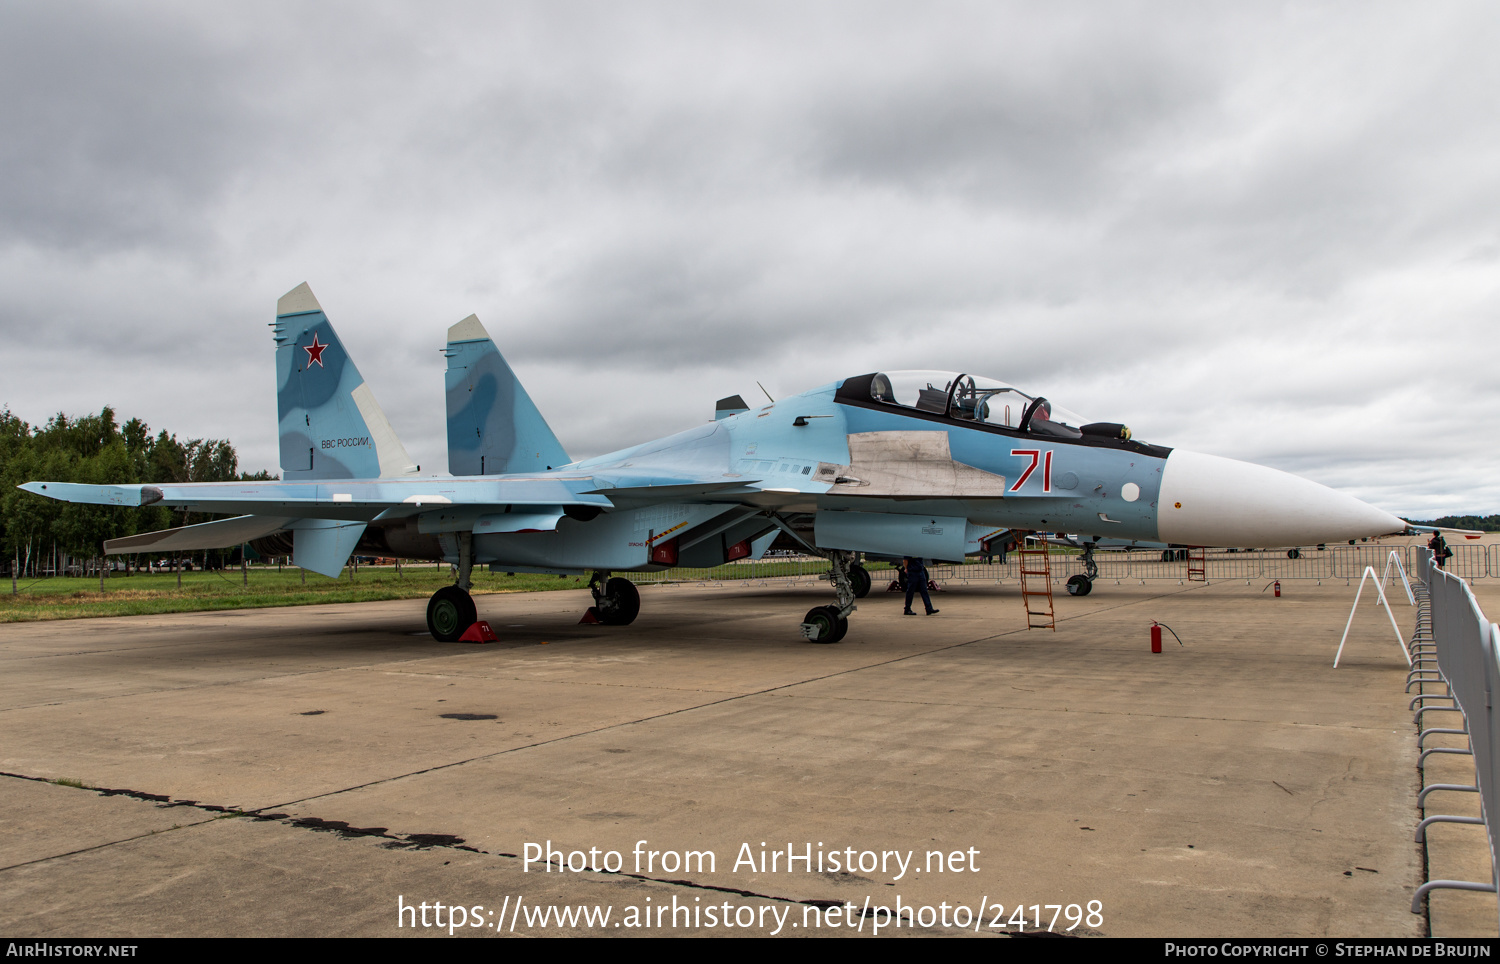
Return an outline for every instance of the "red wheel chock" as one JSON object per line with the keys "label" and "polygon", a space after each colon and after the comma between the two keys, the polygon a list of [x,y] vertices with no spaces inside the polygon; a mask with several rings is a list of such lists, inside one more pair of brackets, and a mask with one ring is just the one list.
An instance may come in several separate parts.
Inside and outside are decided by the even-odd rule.
{"label": "red wheel chock", "polygon": [[459,638],[458,642],[483,643],[499,642],[499,638],[487,621],[477,621],[467,628]]}

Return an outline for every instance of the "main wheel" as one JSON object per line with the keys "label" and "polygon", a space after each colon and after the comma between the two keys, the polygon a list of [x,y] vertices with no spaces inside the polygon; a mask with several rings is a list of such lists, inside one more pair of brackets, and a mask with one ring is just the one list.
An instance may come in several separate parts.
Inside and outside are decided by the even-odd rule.
{"label": "main wheel", "polygon": [[811,624],[816,628],[816,635],[809,641],[817,643],[831,643],[842,637],[840,623],[843,623],[842,630],[847,633],[847,622],[838,618],[838,609],[831,606],[819,606],[809,611],[804,618],[804,623]]}
{"label": "main wheel", "polygon": [[1068,593],[1073,596],[1086,596],[1091,592],[1092,586],[1092,581],[1085,575],[1078,574],[1069,578],[1066,584],[1066,588]]}
{"label": "main wheel", "polygon": [[1295,548],[1288,550],[1286,555],[1290,559],[1296,559],[1300,558],[1300,550]]}
{"label": "main wheel", "polygon": [[855,564],[850,567],[849,574],[850,581],[856,598],[865,598],[871,590],[872,584],[872,579],[868,571],[861,565]]}
{"label": "main wheel", "polygon": [[470,593],[455,585],[443,587],[431,596],[427,610],[427,620],[429,631],[436,640],[443,642],[455,642],[477,619],[477,611]]}
{"label": "main wheel", "polygon": [[608,580],[603,597],[599,602],[598,609],[600,621],[607,625],[629,625],[637,617],[640,609],[640,597],[637,587],[627,579],[616,577]]}
{"label": "main wheel", "polygon": [[1169,562],[1173,561],[1175,554],[1172,550],[1163,550],[1161,554],[1161,562]]}

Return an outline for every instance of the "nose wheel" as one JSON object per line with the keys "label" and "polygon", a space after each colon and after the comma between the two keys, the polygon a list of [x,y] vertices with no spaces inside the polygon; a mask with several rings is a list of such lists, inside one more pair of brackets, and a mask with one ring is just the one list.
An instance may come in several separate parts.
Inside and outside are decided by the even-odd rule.
{"label": "nose wheel", "polygon": [[840,607],[830,605],[812,608],[806,615],[801,628],[805,639],[817,643],[834,643],[844,638],[848,630],[848,620],[840,615]]}
{"label": "nose wheel", "polygon": [[807,613],[800,627],[803,638],[815,643],[834,643],[844,638],[848,631],[848,617],[855,609],[854,600],[868,593],[871,585],[871,578],[866,570],[855,562],[854,553],[831,549],[827,554],[830,564],[830,571],[826,577],[832,584],[838,596],[838,604],[816,607]]}
{"label": "nose wheel", "polygon": [[1092,581],[1089,577],[1079,574],[1069,578],[1066,584],[1066,589],[1069,595],[1076,596],[1087,596],[1092,590]]}

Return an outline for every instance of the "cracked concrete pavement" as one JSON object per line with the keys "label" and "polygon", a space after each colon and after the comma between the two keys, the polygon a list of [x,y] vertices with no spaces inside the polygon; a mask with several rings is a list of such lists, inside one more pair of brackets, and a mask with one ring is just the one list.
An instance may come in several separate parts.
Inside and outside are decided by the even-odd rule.
{"label": "cracked concrete pavement", "polygon": [[[1402,692],[1406,668],[1384,616],[1372,607],[1358,617],[1340,669],[1330,666],[1355,591],[1340,584],[1289,584],[1280,600],[1244,584],[1104,586],[1087,598],[1058,597],[1058,632],[1028,631],[1015,586],[952,587],[935,618],[902,619],[896,595],[863,599],[843,643],[819,647],[797,637],[799,615],[824,595],[814,588],[648,587],[632,627],[577,625],[587,596],[572,591],[478,597],[503,642],[486,646],[436,644],[423,632],[422,601],[10,625],[0,631],[0,928],[30,936],[447,934],[398,920],[398,901],[483,908],[611,906],[608,925],[519,926],[515,933],[740,934],[744,929],[702,924],[708,905],[792,908],[780,933],[869,933],[867,906],[932,907],[933,924],[885,933],[999,933],[985,920],[961,928],[949,910],[1058,904],[1102,907],[1072,933],[1120,936],[1420,936],[1425,922],[1406,908],[1422,873],[1415,829],[1415,736]],[[572,872],[525,862],[526,845],[619,856],[623,873]],[[699,912],[697,927],[622,927],[626,909],[674,905]],[[852,870],[770,868],[758,856],[793,850],[854,856]],[[910,853],[907,873],[859,867],[860,853]],[[1186,643],[1149,653],[1150,621],[1170,624]],[[712,866],[681,866],[686,851],[713,854]],[[659,852],[648,872],[633,865],[639,849]],[[936,870],[926,856],[974,854]]]}

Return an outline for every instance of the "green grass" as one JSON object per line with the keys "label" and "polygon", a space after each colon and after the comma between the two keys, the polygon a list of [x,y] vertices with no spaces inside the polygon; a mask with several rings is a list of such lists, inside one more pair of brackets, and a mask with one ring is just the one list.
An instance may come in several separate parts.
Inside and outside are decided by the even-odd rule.
{"label": "green grass", "polygon": [[[394,567],[363,567],[353,576],[348,568],[338,580],[292,568],[250,566],[247,586],[239,570],[183,572],[180,589],[175,574],[110,573],[101,592],[99,578],[59,577],[20,581],[17,595],[0,583],[0,622],[10,622],[174,613],[402,599],[423,599],[454,581],[449,567],[421,563],[403,566],[399,576]],[[661,582],[740,580],[811,576],[827,571],[827,561],[819,559],[779,560],[732,564],[706,569],[676,569],[660,574],[624,574],[644,585]],[[494,573],[475,567],[472,592],[478,594],[587,588],[588,577]],[[884,563],[866,563],[871,572],[890,568]]]}
{"label": "green grass", "polygon": [[[363,568],[352,579],[348,569],[339,580],[308,573],[289,567],[280,572],[270,567],[251,567],[247,587],[239,570],[184,572],[179,590],[176,574],[112,574],[105,579],[102,593],[98,578],[57,577],[20,582],[18,595],[0,590],[0,622],[7,622],[170,613],[416,598],[424,598],[453,581],[448,566],[404,566],[399,577],[393,567]],[[586,578],[536,575],[506,576],[476,569],[473,576],[475,594],[585,588]]]}

